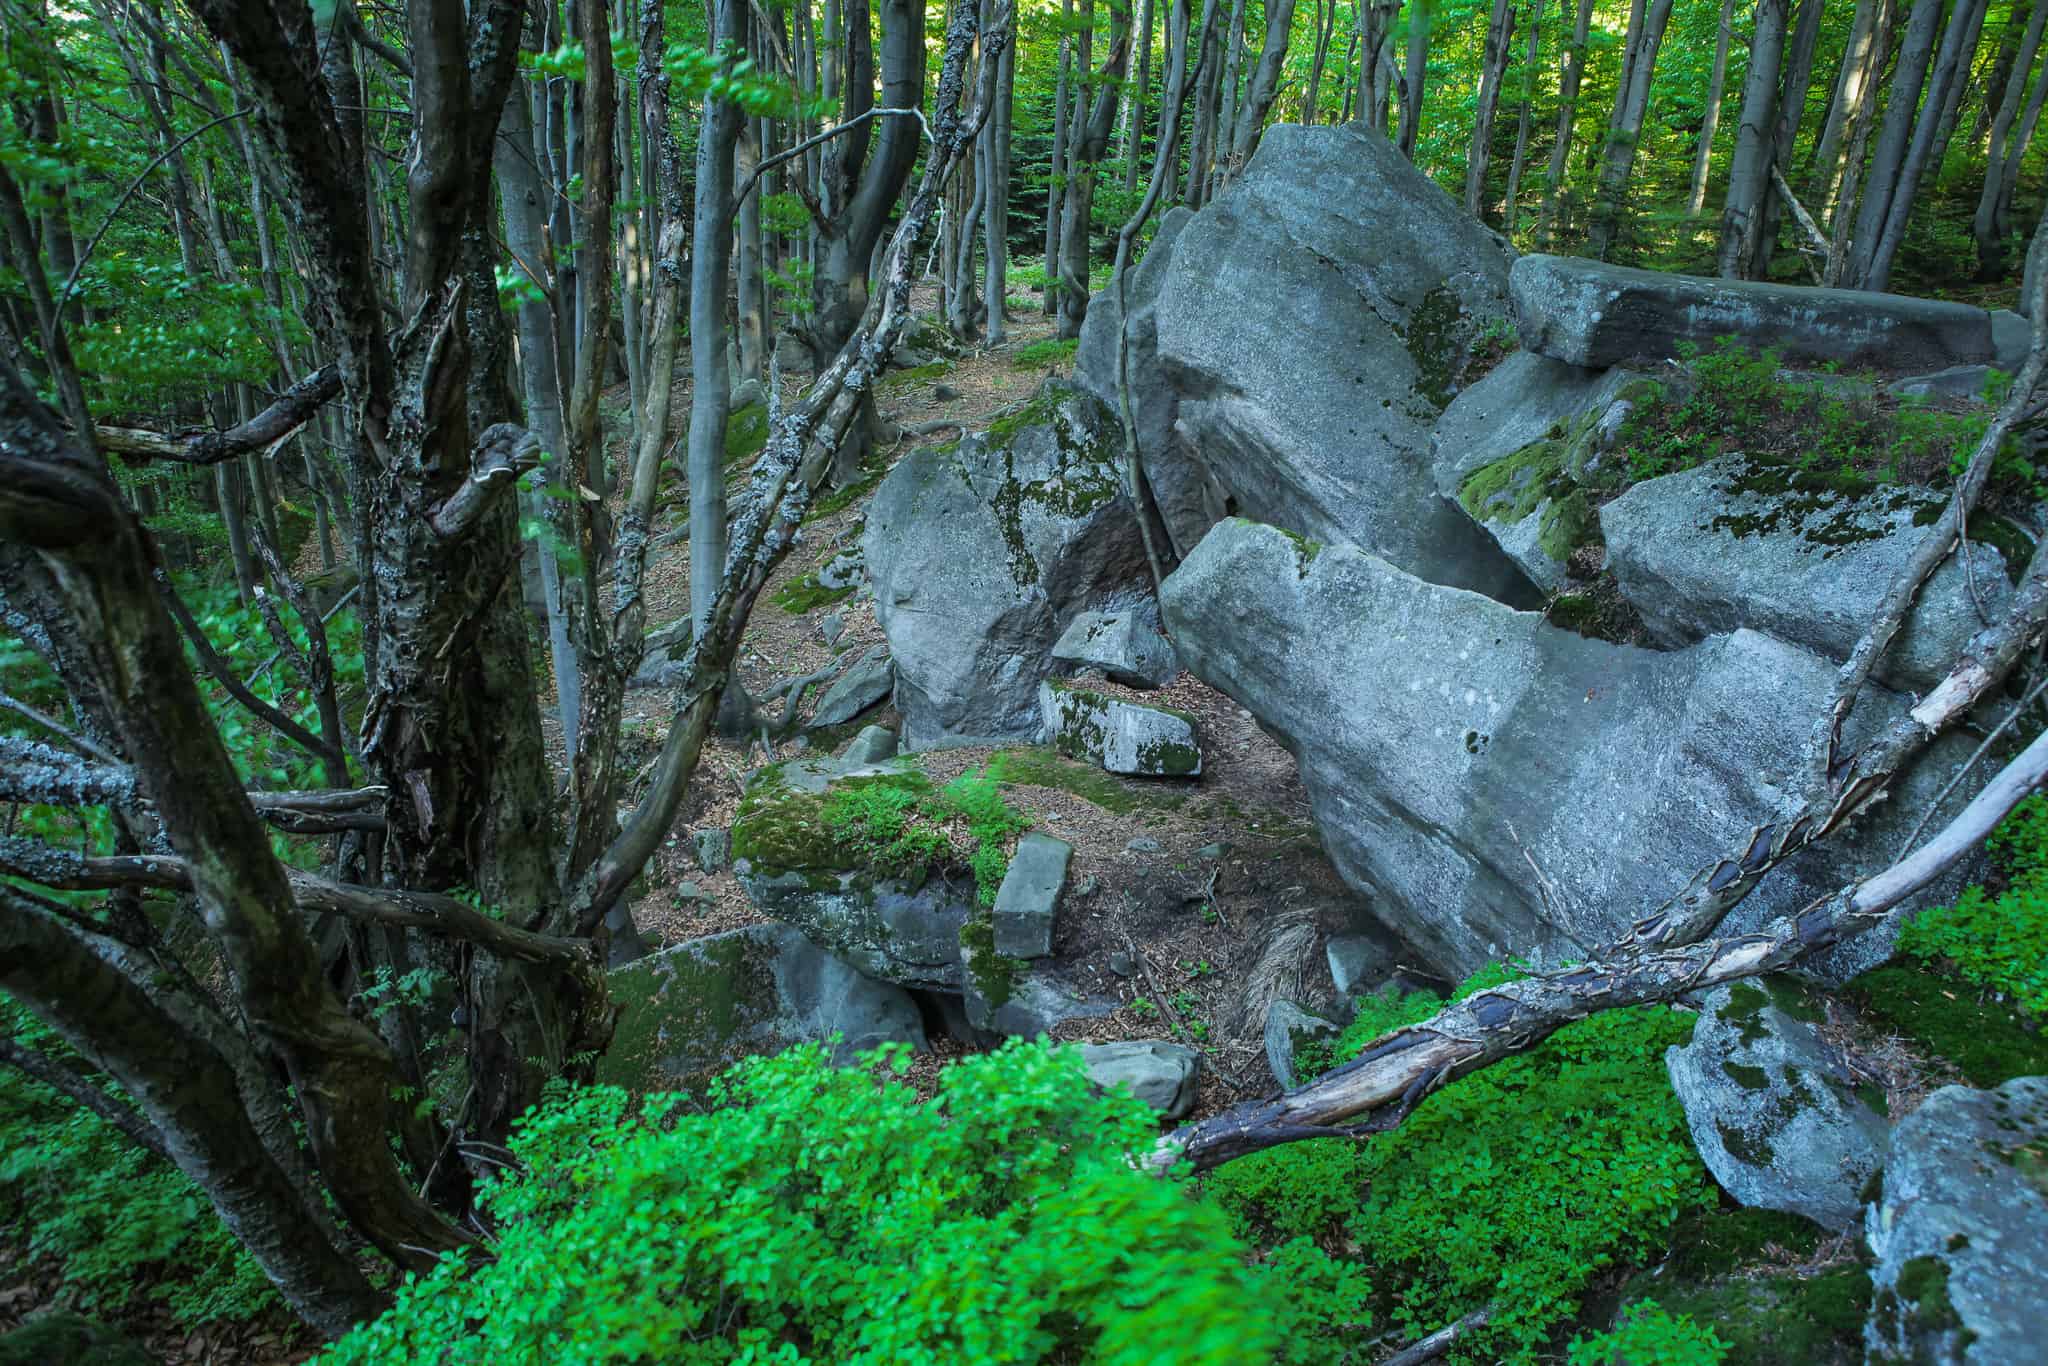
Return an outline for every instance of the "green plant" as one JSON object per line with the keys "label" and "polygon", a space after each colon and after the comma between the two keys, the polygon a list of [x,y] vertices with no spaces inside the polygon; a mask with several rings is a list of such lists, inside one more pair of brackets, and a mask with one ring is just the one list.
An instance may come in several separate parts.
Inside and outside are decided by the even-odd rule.
{"label": "green plant", "polygon": [[[282,1307],[267,1279],[218,1218],[203,1192],[172,1164],[142,1149],[108,1123],[57,1092],[8,1067],[0,1067],[0,1220],[30,1259],[48,1259],[61,1269],[66,1295],[74,1307],[93,1313],[116,1313],[140,1298],[160,1300],[175,1320],[185,1326],[253,1319]],[[96,1072],[31,1015],[0,993],[0,1025],[18,1045],[36,1050],[83,1074],[125,1102],[118,1084]]]}
{"label": "green plant", "polygon": [[1725,1358],[1727,1346],[1709,1327],[1695,1323],[1689,1315],[1672,1315],[1652,1300],[1642,1300],[1627,1309],[1624,1322],[1613,1331],[1574,1339],[1566,1352],[1569,1366],[1716,1366]]}
{"label": "green plant", "polygon": [[1130,1001],[1129,1006],[1133,1013],[1143,1019],[1152,1019],[1160,1012],[1158,1006],[1148,998],[1140,996],[1134,998]]}
{"label": "green plant", "polygon": [[1924,910],[1903,928],[1898,941],[1899,952],[1926,962],[1948,964],[1958,976],[1981,987],[2007,995],[2035,1017],[2048,1018],[2048,799],[2038,795],[2027,798],[1996,828],[1988,844],[2006,885],[1995,894],[1980,884],[1967,889],[1953,905]]}
{"label": "green plant", "polygon": [[457,1255],[402,1288],[394,1311],[351,1334],[320,1359],[328,1366],[413,1361],[520,1363],[799,1361],[922,1363],[1069,1360],[1150,1364],[1169,1340],[1177,1363],[1224,1363],[1265,1360],[1283,1347],[1279,1326],[1356,1299],[1356,1280],[1289,1253],[1306,1294],[1290,1311],[1287,1279],[1250,1270],[1216,1212],[1126,1161],[1154,1135],[1153,1116],[1129,1098],[1097,1099],[1073,1051],[1019,1042],[946,1069],[930,1104],[893,1079],[909,1062],[901,1046],[866,1055],[863,1070],[830,1068],[822,1045],[742,1062],[715,1085],[708,1114],[677,1095],[650,1096],[636,1111],[618,1089],[557,1089],[513,1137],[518,1172],[490,1185],[483,1196],[498,1235],[489,1262]]}
{"label": "green plant", "polygon": [[[1443,1087],[1393,1133],[1365,1140],[1312,1140],[1246,1158],[1218,1170],[1206,1184],[1243,1236],[1345,1238],[1365,1250],[1365,1265],[1395,1325],[1423,1333],[1488,1304],[1493,1318],[1458,1349],[1472,1360],[1528,1360],[1554,1327],[1575,1312],[1579,1296],[1598,1271],[1656,1249],[1678,1216],[1707,1202],[1712,1191],[1661,1063],[1664,1048],[1690,1037],[1690,1017],[1660,1007],[1608,1011],[1563,1029],[1536,1048]],[[1344,1061],[1390,1030],[1428,1017],[1443,1004],[1434,995],[1388,993],[1361,999],[1359,1016],[1324,1057]],[[1469,978],[1455,994],[1465,997],[1508,979],[1514,970],[1499,966]]]}

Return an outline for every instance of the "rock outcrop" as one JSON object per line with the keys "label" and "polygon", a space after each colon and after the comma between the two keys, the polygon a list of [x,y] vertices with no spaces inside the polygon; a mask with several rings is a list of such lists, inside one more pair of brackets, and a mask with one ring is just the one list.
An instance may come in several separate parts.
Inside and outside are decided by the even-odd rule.
{"label": "rock outcrop", "polygon": [[1081,1046],[1082,1060],[1091,1081],[1108,1091],[1123,1087],[1168,1120],[1182,1119],[1192,1110],[1197,1092],[1202,1056],[1186,1046],[1162,1040],[1140,1040]]}
{"label": "rock outcrop", "polygon": [[1078,389],[1050,382],[1029,405],[954,446],[921,448],[902,459],[883,482],[868,509],[863,544],[879,622],[888,638],[896,672],[896,701],[912,749],[949,737],[1028,738],[1039,729],[1038,684],[1054,671],[1051,650],[1075,615],[1106,602],[1128,600],[1150,582],[1142,542],[1115,468],[1119,449],[1113,417],[1098,401]]}
{"label": "rock outcrop", "polygon": [[1085,612],[1075,617],[1052,649],[1053,662],[1080,671],[1098,671],[1113,682],[1140,689],[1160,688],[1178,676],[1182,669],[1172,645],[1161,632],[1156,601],[1148,595],[1132,603],[1103,610]]}
{"label": "rock outcrop", "polygon": [[[1885,486],[1726,456],[1694,469],[1639,482],[1598,512],[1610,570],[1656,642],[1671,648],[1747,626],[1838,660],[1846,658],[1947,501],[1929,489]],[[1921,590],[1903,632],[1881,664],[1878,677],[1897,687],[1924,690],[1945,675],[1960,646],[1984,624],[1978,606],[1996,621],[2012,592],[2006,559],[1983,538],[2000,533],[2009,546],[2018,534],[1987,516],[1974,520],[1967,567],[1959,555],[1945,561]]]}
{"label": "rock outcrop", "polygon": [[[1353,546],[1321,547],[1273,528],[1235,519],[1217,526],[1165,585],[1163,613],[1188,668],[1244,705],[1296,755],[1327,850],[1346,881],[1371,896],[1377,914],[1454,978],[1510,954],[1587,955],[1676,891],[1689,870],[1713,864],[1778,812],[1835,675],[1831,662],[1754,631],[1736,631],[1673,653],[1622,647],[1580,637],[1476,594],[1426,583]],[[1747,898],[1731,925],[1737,928],[1804,905],[1901,841],[1898,812],[1917,812],[1947,776],[1938,764],[1921,766],[1861,829],[1797,857]],[[1898,700],[1872,697],[1864,723],[1875,724]]]}
{"label": "rock outcrop", "polygon": [[819,948],[788,925],[756,925],[663,949],[609,975],[610,994],[622,1008],[612,1046],[599,1061],[597,1079],[638,1091],[695,1087],[747,1055],[776,1052],[795,1044],[842,1036],[833,1056],[840,1061],[885,1042],[907,1042],[922,1052],[927,1040],[916,1003],[903,989],[867,976]]}
{"label": "rock outcrop", "polygon": [[[1231,187],[1179,227],[1164,261],[1132,291],[1134,372],[1169,395],[1139,414],[1147,473],[1159,487],[1176,544],[1185,555],[1196,523],[1221,511],[1254,517],[1317,539],[1353,541],[1428,580],[1530,603],[1534,592],[1496,546],[1433,489],[1429,431],[1463,383],[1485,329],[1506,325],[1509,251],[1373,130],[1275,126]],[[1094,346],[1084,345],[1083,366],[1098,391],[1113,377],[1108,317]],[[1176,462],[1197,461],[1206,478],[1189,478]],[[1164,417],[1170,407],[1174,445],[1166,442]]]}
{"label": "rock outcrop", "polygon": [[1838,1233],[1862,1218],[1864,1188],[1881,1165],[1890,1130],[1884,1118],[1855,1093],[1851,1077],[1837,1052],[1821,1038],[1812,1021],[1819,1017],[1794,985],[1769,980],[1719,988],[1708,994],[1689,1043],[1666,1051],[1667,1070],[1685,1111],[1696,1148],[1719,1184],[1741,1204],[1802,1215]]}
{"label": "rock outcrop", "polygon": [[1992,1092],[1945,1086],[1899,1123],[1893,1134],[1879,1198],[1867,1214],[1864,1233],[1877,1262],[1872,1273],[1875,1294],[1866,1332],[1869,1360],[1984,1364],[1995,1366],[2040,1361],[2043,1352],[2042,1325],[2048,1322],[2048,1077],[2013,1079]]}
{"label": "rock outcrop", "polygon": [[1186,713],[1167,708],[1139,704],[1063,680],[1049,680],[1039,686],[1044,737],[1064,756],[1096,762],[1109,772],[1142,777],[1194,777],[1200,775],[1202,759],[1197,722]]}
{"label": "rock outcrop", "polygon": [[1680,342],[1705,344],[1720,336],[1736,336],[1757,349],[1776,348],[1788,364],[1835,362],[1845,368],[1871,367],[1906,374],[1994,360],[1992,317],[1985,310],[1964,304],[1894,295],[1690,276],[1611,265],[1583,258],[1536,255],[1517,259],[1512,274],[1513,309],[1523,345],[1529,350],[1575,366],[1653,365],[1675,357]]}

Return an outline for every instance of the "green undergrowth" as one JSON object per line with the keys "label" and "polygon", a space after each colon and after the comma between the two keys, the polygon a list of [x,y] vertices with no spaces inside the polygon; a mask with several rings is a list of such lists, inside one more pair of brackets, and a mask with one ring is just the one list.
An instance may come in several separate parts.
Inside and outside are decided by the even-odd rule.
{"label": "green undergrowth", "polygon": [[[0,1225],[9,1229],[8,1241],[32,1260],[50,1260],[60,1268],[68,1306],[93,1314],[115,1315],[145,1300],[159,1301],[178,1324],[189,1329],[216,1322],[244,1322],[275,1313],[283,1306],[266,1277],[220,1221],[206,1195],[176,1167],[139,1147],[110,1124],[62,1095],[10,1067],[0,1066]],[[39,1052],[82,1074],[127,1104],[119,1084],[100,1074],[25,1010],[0,994],[0,1025],[18,1046]]]}
{"label": "green undergrowth", "polygon": [[1953,905],[1931,909],[1915,917],[1902,931],[1897,945],[1901,954],[1921,962],[1943,966],[1967,982],[2008,999],[2036,1020],[2048,1018],[2048,799],[2036,794],[2022,802],[1994,831],[1989,842],[1998,890],[1981,885],[1970,887]]}
{"label": "green undergrowth", "polygon": [[986,772],[963,774],[940,788],[915,767],[896,766],[882,772],[838,779],[820,796],[787,785],[773,769],[751,783],[732,826],[733,856],[770,871],[871,869],[891,875],[917,877],[937,865],[960,859],[974,875],[980,904],[992,906],[1016,838],[1031,822],[1005,805],[997,781]]}
{"label": "green undergrowth", "polygon": [[[1780,354],[1772,348],[1754,352],[1734,337],[1721,337],[1709,346],[1679,345],[1687,376],[1679,383],[1657,385],[1647,400],[1636,405],[1619,433],[1620,454],[1631,479],[1639,480],[1695,467],[1724,454],[1739,451],[1758,461],[1787,464],[1801,471],[1888,484],[1913,483],[1943,487],[1952,483],[1989,426],[1991,403],[1951,412],[1925,401],[1892,397],[1873,378],[1829,376],[1808,380],[1782,379]],[[2003,450],[1994,468],[1994,486],[2035,498],[2048,491],[2018,442]],[[2001,399],[2009,379],[1994,370],[1984,398]]]}
{"label": "green undergrowth", "polygon": [[1727,1358],[1729,1345],[1720,1339],[1711,1326],[1695,1321],[1689,1313],[1672,1313],[1653,1300],[1644,1300],[1630,1306],[1624,1322],[1615,1330],[1572,1341],[1566,1355],[1567,1366],[1715,1366]]}
{"label": "green undergrowth", "polygon": [[1077,353],[1079,343],[1077,338],[1064,340],[1048,338],[1017,348],[1011,355],[1010,362],[1014,369],[1029,369],[1050,366],[1064,366],[1072,364]]}
{"label": "green undergrowth", "polygon": [[491,1259],[457,1254],[403,1287],[392,1312],[352,1333],[319,1359],[327,1366],[414,1361],[487,1361],[504,1366],[574,1361],[927,1363],[1076,1361],[1149,1366],[1169,1342],[1174,1362],[1197,1366],[1256,1361],[1337,1362],[1308,1328],[1365,1317],[1358,1290],[1312,1248],[1253,1264],[1218,1211],[1126,1160],[1154,1140],[1154,1116],[1128,1097],[1098,1098],[1073,1051],[1016,1041],[943,1070],[929,1103],[897,1079],[910,1062],[903,1044],[865,1055],[859,1068],[833,1069],[819,1044],[740,1063],[715,1085],[708,1113],[683,1096],[655,1095],[636,1105],[617,1088],[559,1089],[514,1132],[511,1174],[488,1184],[483,1199],[495,1233]]}
{"label": "green undergrowth", "polygon": [[[1274,1242],[1300,1237],[1357,1249],[1357,1264],[1377,1289],[1375,1307],[1406,1336],[1419,1336],[1486,1305],[1493,1309],[1489,1324],[1458,1344],[1453,1361],[1533,1361],[1574,1313],[1595,1277],[1661,1251],[1679,1218],[1710,1203],[1713,1189],[1690,1143],[1684,1116],[1664,1070],[1663,1051],[1690,1038],[1692,1017],[1659,1006],[1610,1011],[1569,1026],[1534,1049],[1445,1086],[1391,1134],[1364,1139],[1304,1141],[1230,1163],[1205,1181],[1241,1236]],[[1304,1067],[1341,1063],[1392,1029],[1427,1018],[1443,1004],[1431,994],[1362,997],[1357,1018],[1320,1056],[1303,1049]],[[1508,971],[1494,968],[1469,979],[1454,995],[1461,998],[1509,979]]]}
{"label": "green undergrowth", "polygon": [[1990,1088],[2014,1077],[2048,1073],[2048,1038],[2037,1021],[2015,1006],[1986,998],[1984,993],[1958,977],[1910,961],[1888,964],[1860,975],[1847,986],[1846,996],[1867,1016],[1955,1066],[1971,1085]]}

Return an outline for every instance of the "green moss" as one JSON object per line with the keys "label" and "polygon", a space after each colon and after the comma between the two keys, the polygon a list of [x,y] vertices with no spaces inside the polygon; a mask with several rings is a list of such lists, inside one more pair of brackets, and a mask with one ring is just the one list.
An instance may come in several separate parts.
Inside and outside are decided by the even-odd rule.
{"label": "green moss", "polygon": [[[1002,451],[1004,462],[1003,478],[991,497],[977,487],[976,494],[986,498],[1008,547],[1011,576],[1020,589],[1036,584],[1041,572],[1024,534],[1024,510],[1035,505],[1063,517],[1078,518],[1121,495],[1121,485],[1114,471],[1118,444],[1107,423],[1091,440],[1070,418],[1064,399],[1077,392],[1069,385],[1049,380],[1031,399],[993,420],[984,436],[989,449]],[[1018,477],[1011,447],[1021,433],[1036,426],[1048,429],[1057,449],[1055,478],[1028,483]]]}
{"label": "green moss", "polygon": [[828,588],[820,584],[814,570],[786,583],[774,595],[775,604],[790,615],[802,615],[819,608],[843,601],[854,593],[856,586],[851,584],[837,588]]}
{"label": "green moss", "polygon": [[765,448],[769,433],[769,422],[765,403],[751,403],[734,410],[729,416],[724,448],[725,462],[730,464],[755,456]]}
{"label": "green moss", "polygon": [[2015,1077],[2048,1073],[2048,1037],[2022,1012],[2009,1005],[1980,999],[1981,993],[1969,983],[1925,967],[1902,963],[1879,967],[1856,978],[1846,990],[1849,998],[1867,1013],[1956,1066],[1971,1085],[1989,1088]]}
{"label": "green moss", "polygon": [[1732,1062],[1723,1062],[1723,1071],[1740,1086],[1747,1090],[1758,1091],[1768,1088],[1769,1083],[1768,1075],[1763,1069]]}
{"label": "green moss", "polygon": [[1050,788],[1065,792],[1108,812],[1120,815],[1143,809],[1175,810],[1188,799],[1184,789],[1132,781],[1107,773],[1097,765],[1064,758],[1050,746],[1001,750],[990,758],[987,774],[1002,784]]}
{"label": "green moss", "polygon": [[949,373],[954,367],[954,361],[941,359],[918,366],[895,372],[888,377],[888,383],[897,387],[909,387],[921,382],[939,379]]}
{"label": "green moss", "polygon": [[965,970],[976,992],[995,1010],[1005,1004],[1014,996],[1016,978],[1020,965],[1017,961],[1000,955],[995,948],[992,916],[985,912],[968,918],[960,932],[960,941],[965,952]]}
{"label": "green moss", "polygon": [[1878,540],[1890,535],[1888,514],[1914,509],[1917,515],[1931,500],[1906,489],[1885,486],[1870,477],[1848,471],[1803,468],[1795,462],[1751,457],[1719,488],[1729,498],[1752,494],[1763,503],[1757,510],[1717,515],[1708,525],[1741,538],[1790,531],[1825,555],[1852,545]]}
{"label": "green moss", "polygon": [[1156,741],[1139,747],[1137,758],[1140,766],[1149,773],[1164,776],[1188,776],[1198,772],[1201,758],[1199,750],[1195,746],[1166,741]]}
{"label": "green moss", "polygon": [[1459,488],[1459,503],[1474,519],[1514,527],[1541,511],[1537,545],[1552,559],[1562,563],[1581,545],[1600,543],[1598,519],[1590,497],[1568,474],[1569,440],[1553,436],[1531,444],[1469,474]]}
{"label": "green moss", "polygon": [[732,858],[746,860],[758,871],[769,875],[787,871],[831,871],[867,867],[872,851],[862,842],[877,833],[871,828],[858,828],[852,819],[857,807],[910,809],[932,790],[929,779],[919,770],[909,768],[836,780],[824,794],[813,794],[788,785],[775,768],[764,771],[745,791],[731,829]]}
{"label": "green moss", "polygon": [[1770,1002],[1768,995],[1752,981],[1741,981],[1731,987],[1728,1003],[1722,1012],[1722,1018],[1736,1025],[1742,1044],[1753,1044],[1767,1036],[1768,1031],[1761,1022],[1761,1012]]}
{"label": "green moss", "polygon": [[1012,354],[1011,361],[1012,368],[1023,369],[1071,364],[1077,352],[1079,339],[1045,339],[1019,348]]}
{"label": "green moss", "polygon": [[1456,393],[1470,355],[1471,340],[1481,330],[1468,318],[1452,290],[1440,285],[1429,292],[1412,310],[1401,334],[1416,370],[1415,389],[1440,412]]}
{"label": "green moss", "polygon": [[1921,1331],[1935,1333],[1959,1326],[1960,1322],[1948,1293],[1949,1267],[1937,1256],[1923,1256],[1909,1260],[1902,1266],[1897,1279],[1897,1293],[1902,1303],[1907,1307],[1912,1325]]}
{"label": "green moss", "polygon": [[1761,1168],[1769,1165],[1774,1157],[1774,1150],[1768,1138],[1760,1134],[1754,1134],[1730,1125],[1717,1119],[1714,1125],[1724,1148],[1733,1157],[1749,1165]]}
{"label": "green moss", "polygon": [[611,1045],[597,1062],[596,1080],[639,1093],[693,1085],[733,1061],[720,1045],[739,1036],[752,1022],[753,1008],[737,994],[741,983],[758,979],[759,963],[750,963],[748,956],[766,951],[749,939],[735,936],[672,949],[643,959],[607,974],[608,994],[620,1012]]}

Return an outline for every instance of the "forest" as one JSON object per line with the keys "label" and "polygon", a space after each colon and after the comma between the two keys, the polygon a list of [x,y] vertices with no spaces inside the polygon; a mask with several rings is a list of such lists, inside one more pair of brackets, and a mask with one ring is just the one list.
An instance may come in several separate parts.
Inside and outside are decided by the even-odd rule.
{"label": "forest", "polygon": [[2048,355],[2048,3],[1994,0],[0,0],[0,1111],[0,1363],[1136,1362],[1211,1363],[2029,1363],[2048,1314]]}

